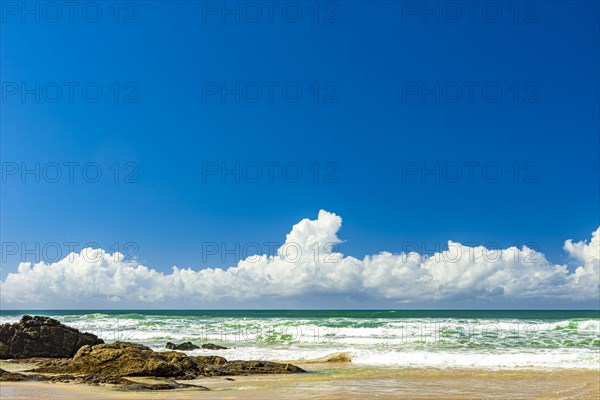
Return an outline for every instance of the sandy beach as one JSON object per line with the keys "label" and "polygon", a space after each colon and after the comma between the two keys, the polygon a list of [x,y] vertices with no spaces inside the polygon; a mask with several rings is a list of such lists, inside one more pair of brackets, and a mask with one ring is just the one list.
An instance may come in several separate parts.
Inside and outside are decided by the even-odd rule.
{"label": "sandy beach", "polygon": [[[1,383],[0,389],[1,399],[29,399],[33,398],[56,399],[233,399],[360,399],[368,398],[389,399],[458,399],[475,398],[498,399],[597,399],[600,395],[600,371],[570,369],[542,370],[426,369],[414,368],[369,367],[352,365],[298,364],[311,373],[298,375],[269,375],[202,378],[184,382],[208,387],[212,391],[199,391],[191,389],[179,389],[160,392],[142,392],[124,391],[111,386],[91,386],[80,384],[34,382]],[[23,370],[27,365],[2,362],[0,367],[12,371]],[[160,382],[149,378],[132,378],[140,382]]]}

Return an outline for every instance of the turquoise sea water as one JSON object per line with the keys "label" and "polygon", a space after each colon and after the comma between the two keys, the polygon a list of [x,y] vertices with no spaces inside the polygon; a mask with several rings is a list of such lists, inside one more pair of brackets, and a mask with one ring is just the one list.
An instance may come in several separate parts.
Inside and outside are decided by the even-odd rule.
{"label": "turquoise sea water", "polygon": [[225,345],[229,350],[216,351],[196,350],[190,354],[216,353],[232,359],[298,360],[318,358],[341,352],[348,353],[355,364],[447,368],[455,367],[520,368],[567,368],[600,369],[600,311],[478,310],[221,310],[61,310],[54,311],[28,310],[11,311],[2,310],[0,314],[0,322],[16,322],[23,314],[52,316],[69,325],[96,334],[108,342],[119,340],[139,342],[160,351],[167,342],[191,341],[197,344],[209,342]]}

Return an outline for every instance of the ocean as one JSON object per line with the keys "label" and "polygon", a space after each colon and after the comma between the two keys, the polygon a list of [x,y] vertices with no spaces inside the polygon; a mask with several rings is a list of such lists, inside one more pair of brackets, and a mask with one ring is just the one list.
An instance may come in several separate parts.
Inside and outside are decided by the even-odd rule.
{"label": "ocean", "polygon": [[194,350],[185,353],[193,355],[216,354],[232,359],[254,359],[278,361],[312,360],[344,353],[357,365],[388,366],[428,368],[555,369],[577,369],[600,370],[600,312],[596,311],[424,310],[353,310],[341,311],[285,310],[67,310],[58,311],[24,310],[14,311],[2,310],[0,314],[0,323],[17,322],[23,314],[50,316],[78,329],[96,334],[107,342],[130,341],[144,344],[156,350],[165,350],[166,342],[192,342],[199,345],[208,342],[230,347],[226,350]]}

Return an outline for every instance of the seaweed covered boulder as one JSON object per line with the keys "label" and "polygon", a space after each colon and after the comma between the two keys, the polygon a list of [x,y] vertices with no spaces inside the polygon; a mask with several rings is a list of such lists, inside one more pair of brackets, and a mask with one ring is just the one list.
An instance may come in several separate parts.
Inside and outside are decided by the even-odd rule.
{"label": "seaweed covered boulder", "polygon": [[54,319],[48,317],[24,315],[19,322],[11,324],[7,323],[0,325],[0,359],[44,357],[51,358],[72,358],[80,348],[87,345],[91,346],[104,343],[101,339],[90,333],[83,333],[76,329],[65,325]]}

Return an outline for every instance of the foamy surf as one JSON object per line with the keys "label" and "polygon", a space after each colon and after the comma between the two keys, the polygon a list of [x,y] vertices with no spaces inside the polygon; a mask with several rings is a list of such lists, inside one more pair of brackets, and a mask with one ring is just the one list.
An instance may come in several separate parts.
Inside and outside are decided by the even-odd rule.
{"label": "foamy surf", "polygon": [[[600,369],[600,319],[597,312],[507,312],[442,312],[419,312],[359,311],[320,312],[316,311],[213,311],[165,311],[95,312],[47,312],[44,313],[80,330],[95,333],[107,342],[126,341],[141,343],[157,350],[164,350],[166,342],[214,343],[226,346],[227,350],[195,350],[187,353],[193,355],[215,354],[231,359],[248,359],[311,363],[351,363],[355,365],[365,365],[438,368],[473,368]],[[23,313],[3,311],[0,322],[16,322]]]}

